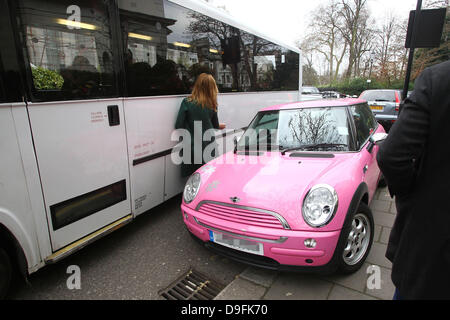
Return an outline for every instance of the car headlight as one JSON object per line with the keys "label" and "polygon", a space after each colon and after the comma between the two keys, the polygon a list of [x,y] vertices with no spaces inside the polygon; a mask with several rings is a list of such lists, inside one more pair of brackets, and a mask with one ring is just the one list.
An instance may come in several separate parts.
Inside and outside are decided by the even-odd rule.
{"label": "car headlight", "polygon": [[323,226],[327,224],[333,217],[337,210],[338,204],[338,199],[337,194],[333,187],[325,184],[318,184],[310,189],[305,197],[303,201],[302,211],[303,217],[306,223],[312,227],[318,228]]}
{"label": "car headlight", "polygon": [[183,196],[185,203],[189,203],[193,201],[195,198],[199,190],[201,183],[201,179],[200,175],[197,171],[196,173],[192,174],[187,181],[184,189]]}

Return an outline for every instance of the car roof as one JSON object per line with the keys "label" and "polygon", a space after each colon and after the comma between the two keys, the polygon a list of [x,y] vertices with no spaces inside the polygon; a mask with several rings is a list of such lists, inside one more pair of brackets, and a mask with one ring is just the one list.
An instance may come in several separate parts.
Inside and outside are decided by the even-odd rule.
{"label": "car roof", "polygon": [[346,98],[342,99],[322,99],[306,101],[296,102],[286,104],[282,104],[268,107],[262,109],[259,111],[271,111],[279,110],[298,109],[303,108],[326,107],[339,107],[353,105],[357,104],[366,103],[366,100],[355,98]]}

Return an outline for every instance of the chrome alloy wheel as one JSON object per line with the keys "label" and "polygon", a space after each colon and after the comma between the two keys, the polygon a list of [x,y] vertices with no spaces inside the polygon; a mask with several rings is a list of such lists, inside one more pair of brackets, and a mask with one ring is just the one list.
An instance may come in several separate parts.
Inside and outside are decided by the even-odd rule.
{"label": "chrome alloy wheel", "polygon": [[357,213],[353,218],[352,222],[351,229],[347,238],[347,242],[345,247],[343,251],[343,258],[344,262],[348,265],[354,265],[358,263],[364,256],[368,248],[370,242],[371,234],[370,222],[367,216],[361,213]]}

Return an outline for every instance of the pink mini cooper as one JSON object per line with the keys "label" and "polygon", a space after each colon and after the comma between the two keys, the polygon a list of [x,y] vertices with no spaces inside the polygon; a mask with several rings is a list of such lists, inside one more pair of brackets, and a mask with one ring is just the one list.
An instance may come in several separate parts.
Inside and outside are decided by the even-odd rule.
{"label": "pink mini cooper", "polygon": [[378,124],[366,101],[358,99],[340,99],[299,102],[265,108],[257,114],[239,140],[235,142],[234,150],[211,161],[195,172],[188,180],[184,190],[181,208],[185,224],[192,235],[201,240],[205,246],[231,258],[248,264],[278,270],[315,270],[329,273],[337,270],[348,273],[358,270],[364,262],[372,245],[374,230],[374,222],[369,206],[380,180],[380,171],[376,163],[377,144],[388,136],[382,126]]}

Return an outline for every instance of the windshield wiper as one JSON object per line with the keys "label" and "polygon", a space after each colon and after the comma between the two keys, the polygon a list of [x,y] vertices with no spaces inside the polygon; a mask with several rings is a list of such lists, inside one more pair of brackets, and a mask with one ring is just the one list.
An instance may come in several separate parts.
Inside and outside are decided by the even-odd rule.
{"label": "windshield wiper", "polygon": [[298,150],[316,148],[328,148],[340,146],[347,146],[347,144],[337,143],[321,143],[317,144],[308,144],[296,147],[288,148],[282,150],[282,155],[285,155],[286,151],[287,152]]}
{"label": "windshield wiper", "polygon": [[384,99],[375,99],[375,101],[384,102],[392,102],[392,101]]}

